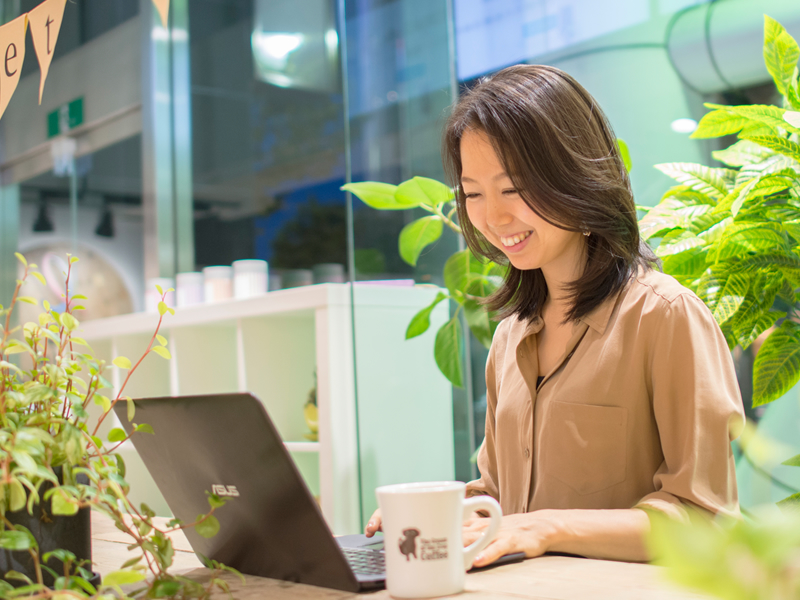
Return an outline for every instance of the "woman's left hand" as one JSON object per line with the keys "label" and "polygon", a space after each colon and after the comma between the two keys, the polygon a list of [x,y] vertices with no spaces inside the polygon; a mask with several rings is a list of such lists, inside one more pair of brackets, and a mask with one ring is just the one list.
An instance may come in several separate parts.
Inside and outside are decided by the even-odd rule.
{"label": "woman's left hand", "polygon": [[[524,552],[527,558],[540,556],[547,551],[556,533],[556,529],[553,523],[543,515],[533,512],[503,516],[499,532],[492,542],[482,551],[478,555],[474,561],[472,566],[479,567],[490,564],[502,556],[511,553]],[[490,518],[473,518],[464,522],[463,531],[463,542],[465,547],[477,540],[489,526]]]}

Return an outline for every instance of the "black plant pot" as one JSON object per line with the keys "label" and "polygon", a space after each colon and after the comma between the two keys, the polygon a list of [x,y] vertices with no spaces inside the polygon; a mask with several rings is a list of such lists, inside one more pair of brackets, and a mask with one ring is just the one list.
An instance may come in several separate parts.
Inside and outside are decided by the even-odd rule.
{"label": "black plant pot", "polygon": [[[6,518],[15,525],[21,525],[29,529],[39,545],[39,557],[58,548],[72,552],[76,557],[76,562],[87,561],[83,567],[91,573],[91,517],[89,508],[82,508],[74,516],[51,515],[51,502],[43,502],[34,506],[33,515],[29,514],[26,509],[6,513]],[[35,563],[28,550],[18,551],[0,550],[0,577],[4,577],[8,571],[13,570],[24,574],[36,583]],[[63,564],[58,558],[52,557],[46,564],[57,573],[62,574],[64,570]],[[44,584],[51,587],[54,583],[54,577],[42,569]],[[46,482],[40,489],[41,497],[53,485]],[[20,581],[8,581],[16,586],[23,585]]]}

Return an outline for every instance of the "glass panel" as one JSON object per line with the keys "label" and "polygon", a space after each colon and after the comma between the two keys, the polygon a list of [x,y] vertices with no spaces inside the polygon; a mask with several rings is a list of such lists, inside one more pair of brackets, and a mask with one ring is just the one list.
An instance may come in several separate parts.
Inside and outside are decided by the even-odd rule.
{"label": "glass panel", "polygon": [[345,203],[339,188],[344,182],[344,140],[334,0],[304,0],[290,3],[265,0],[236,0],[223,3],[211,0],[197,0],[189,3],[192,76],[193,162],[196,261],[198,268],[213,265],[227,265],[238,259],[256,258],[269,261],[273,289],[312,277],[309,270],[321,262],[341,265],[335,275],[342,282],[347,259]]}
{"label": "glass panel", "polygon": [[[74,253],[80,260],[74,267],[76,277],[72,280],[71,291],[87,295],[86,310],[77,314],[82,321],[132,312],[142,308],[143,288],[143,239],[141,197],[141,136],[137,135],[76,159],[77,191],[77,238],[72,237],[70,174],[50,171],[27,180],[20,185],[19,249],[30,261],[39,265],[47,280],[48,286],[31,286],[25,293],[48,301],[55,307],[62,303],[63,281],[66,253]],[[19,305],[20,322],[35,321],[40,308],[28,305]]]}

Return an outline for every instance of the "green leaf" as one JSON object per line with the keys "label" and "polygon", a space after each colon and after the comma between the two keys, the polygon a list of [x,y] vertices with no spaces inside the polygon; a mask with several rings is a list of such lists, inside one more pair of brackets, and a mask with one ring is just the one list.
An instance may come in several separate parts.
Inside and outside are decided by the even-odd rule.
{"label": "green leaf", "polygon": [[786,316],[786,312],[775,311],[771,311],[760,315],[754,320],[750,319],[743,319],[738,323],[733,324],[737,340],[743,349],[747,348],[762,334],[770,328],[773,327],[778,320]]}
{"label": "green leaf", "polygon": [[123,429],[119,428],[114,428],[109,431],[108,436],[108,441],[114,443],[121,442],[127,438],[127,435]]}
{"label": "green leaf", "polygon": [[666,163],[654,166],[677,181],[714,199],[718,199],[727,194],[729,190],[728,181],[736,173],[727,169],[716,169],[693,163]]}
{"label": "green leaf", "polygon": [[402,230],[399,237],[399,252],[404,261],[412,266],[416,266],[419,256],[423,249],[440,238],[443,230],[443,224],[440,216],[428,216],[416,220],[406,225]]}
{"label": "green leaf", "polygon": [[368,182],[350,183],[343,186],[339,189],[350,192],[372,208],[383,210],[403,210],[414,207],[400,202],[395,197],[395,193],[397,186],[385,183],[366,181]]}
{"label": "green leaf", "polygon": [[159,301],[158,306],[158,311],[161,316],[163,316],[169,309],[167,305],[164,301]]}
{"label": "green leaf", "polygon": [[665,257],[662,264],[664,272],[673,276],[680,280],[693,280],[699,278],[702,274],[706,266],[706,255],[707,251],[701,247],[695,247],[680,253]]}
{"label": "green leaf", "polygon": [[15,512],[24,508],[27,498],[24,487],[18,479],[14,479],[8,484],[9,488],[9,498],[8,507],[11,512]]}
{"label": "green leaf", "polygon": [[168,345],[168,341],[164,336],[160,335],[156,335],[156,338],[158,342],[161,346],[166,346]]}
{"label": "green leaf", "polygon": [[490,349],[493,336],[497,323],[491,319],[488,311],[485,306],[480,304],[475,300],[470,299],[464,302],[465,318],[471,331],[484,347]]}
{"label": "green leaf", "polygon": [[154,431],[151,425],[147,424],[140,424],[136,426],[135,431],[137,432],[141,432],[145,433],[154,434]]}
{"label": "green leaf", "polygon": [[70,256],[69,260],[70,264],[74,264],[78,262],[79,260],[79,258],[74,256]]}
{"label": "green leaf", "polygon": [[779,92],[786,97],[788,89],[793,83],[793,77],[800,55],[800,50],[796,42],[780,23],[764,14],[764,40],[763,51],[765,64]]}
{"label": "green leaf", "polygon": [[748,290],[750,282],[750,278],[741,274],[733,274],[728,279],[718,297],[713,313],[715,319],[720,326],[735,314],[743,302]]}
{"label": "green leaf", "polygon": [[427,331],[430,326],[430,316],[435,307],[443,300],[449,297],[440,291],[432,303],[415,314],[408,326],[406,332],[406,340],[411,339],[418,336]]}
{"label": "green leaf", "polygon": [[25,258],[21,253],[17,252],[14,252],[15,256],[26,268],[28,265],[27,261]]}
{"label": "green leaf", "polygon": [[780,231],[780,225],[767,222],[754,222],[752,223],[735,223],[726,230],[710,260],[725,260],[731,258],[737,258],[749,252],[762,252],[770,250],[786,250],[786,242]]}
{"label": "green leaf", "polygon": [[777,136],[747,136],[747,140],[774,151],[789,157],[800,162],[800,145],[788,139]]}
{"label": "green leaf", "polygon": [[69,516],[77,514],[79,508],[77,504],[69,501],[60,493],[55,493],[51,498],[53,515],[58,515]]}
{"label": "green leaf", "polygon": [[800,131],[787,124],[783,117],[785,110],[775,106],[769,105],[748,105],[734,106],[718,105],[707,103],[704,105],[709,108],[726,110],[732,113],[749,119],[765,126],[773,130],[772,134],[776,134],[779,128],[794,132]]}
{"label": "green leaf", "polygon": [[79,324],[78,320],[70,313],[63,313],[61,316],[61,324],[69,331],[75,331]]}
{"label": "green leaf", "polygon": [[129,422],[133,421],[135,414],[136,407],[134,402],[131,397],[126,397],[127,407],[127,417]]}
{"label": "green leaf", "polygon": [[162,346],[152,346],[151,351],[168,360],[171,359],[171,355],[169,351],[166,347]]}
{"label": "green leaf", "polygon": [[131,361],[127,357],[121,356],[117,356],[111,363],[120,368],[126,369],[130,369],[132,366]]}
{"label": "green leaf", "polygon": [[145,574],[136,571],[123,570],[110,573],[104,576],[102,580],[102,586],[106,587],[127,585],[139,582],[145,580]]}
{"label": "green leaf", "polygon": [[777,506],[785,513],[796,513],[800,512],[800,493],[795,493],[786,498],[777,502]]}
{"label": "green leaf", "polygon": [[23,550],[28,550],[31,546],[30,534],[20,531],[10,530],[0,531],[0,548],[7,550],[12,550],[16,551]]}
{"label": "green leaf", "polygon": [[463,387],[463,372],[461,355],[463,343],[463,335],[460,321],[456,315],[440,328],[436,335],[434,353],[436,363],[439,369],[451,383],[457,387]]}
{"label": "green leaf", "polygon": [[155,598],[172,598],[181,590],[181,583],[176,580],[156,580],[151,589],[150,597]]}
{"label": "green leaf", "polygon": [[656,250],[657,256],[664,257],[685,252],[685,251],[704,246],[706,243],[703,239],[698,237],[690,231],[680,230],[675,230],[670,232],[664,237]]}
{"label": "green leaf", "polygon": [[425,177],[416,176],[398,185],[395,191],[395,199],[398,203],[403,204],[409,207],[424,205],[431,207],[436,207],[453,199],[454,195],[448,186],[436,180]]}
{"label": "green leaf", "polygon": [[623,161],[626,171],[630,172],[632,168],[632,163],[628,146],[624,140],[617,138],[616,141],[619,149],[620,155]]}
{"label": "green leaf", "polygon": [[35,298],[27,296],[17,296],[17,301],[29,304],[36,306],[38,305],[38,302]]}
{"label": "green leaf", "polygon": [[458,301],[463,297],[463,294],[472,281],[485,277],[484,272],[485,265],[473,255],[469,249],[466,249],[455,253],[449,257],[445,264],[444,271],[444,279],[445,285],[448,289],[452,298]]}
{"label": "green leaf", "polygon": [[777,330],[773,331],[762,345],[755,359],[753,379],[754,388],[753,395],[753,407],[766,404],[784,395],[800,378],[800,325],[786,319]]}
{"label": "green leaf", "polygon": [[95,404],[101,406],[104,413],[107,413],[111,407],[111,403],[110,399],[106,397],[99,394],[95,394],[93,401]]}
{"label": "green leaf", "polygon": [[786,460],[781,463],[782,464],[788,466],[800,467],[800,454],[798,454],[793,457]]}
{"label": "green leaf", "polygon": [[729,112],[725,110],[713,110],[702,117],[696,129],[689,138],[698,139],[714,138],[737,133],[746,125],[747,119],[738,115]]}
{"label": "green leaf", "polygon": [[740,167],[749,164],[760,162],[772,154],[768,149],[749,140],[745,139],[737,142],[726,149],[712,152],[713,157],[721,162],[733,167]]}
{"label": "green leaf", "polygon": [[[218,519],[212,515],[206,518],[195,526],[195,531],[201,536],[205,538],[210,538],[215,536],[219,532],[220,526]],[[204,518],[205,515],[198,515],[197,520],[199,521]]]}

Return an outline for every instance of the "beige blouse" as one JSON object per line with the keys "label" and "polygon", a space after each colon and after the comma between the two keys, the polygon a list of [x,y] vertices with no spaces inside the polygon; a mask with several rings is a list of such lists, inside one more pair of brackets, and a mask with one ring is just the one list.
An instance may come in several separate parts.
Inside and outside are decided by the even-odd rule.
{"label": "beige blouse", "polygon": [[527,323],[512,317],[501,322],[495,334],[486,368],[487,398],[486,435],[477,460],[482,478],[468,483],[467,495],[488,494],[499,501],[505,515],[544,509],[616,509],[647,506],[677,517],[683,516],[686,504],[733,516],[739,515],[731,431],[740,431],[745,417],[730,351],[710,311],[698,297],[664,273],[646,271],[576,324],[565,354],[537,388],[537,334],[544,325],[539,317]]}

